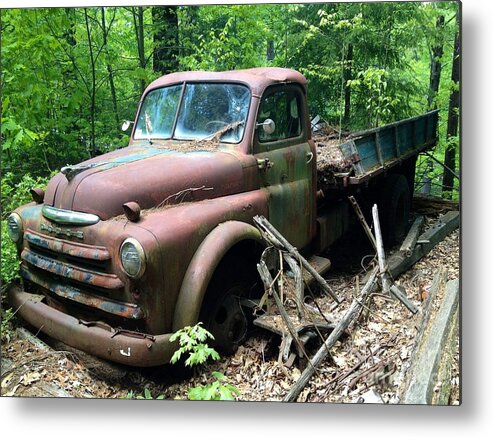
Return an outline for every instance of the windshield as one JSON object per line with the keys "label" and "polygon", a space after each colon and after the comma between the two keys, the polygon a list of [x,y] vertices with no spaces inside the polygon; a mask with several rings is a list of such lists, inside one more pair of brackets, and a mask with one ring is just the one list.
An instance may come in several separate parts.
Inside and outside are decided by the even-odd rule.
{"label": "windshield", "polygon": [[[141,107],[134,135],[134,139],[159,139],[200,140],[214,137],[219,132],[225,132],[220,135],[222,142],[233,143],[238,143],[242,138],[250,100],[250,91],[246,86],[235,84],[201,83],[191,83],[184,85],[177,85],[153,90],[147,94]],[[182,86],[186,87],[182,95]]]}

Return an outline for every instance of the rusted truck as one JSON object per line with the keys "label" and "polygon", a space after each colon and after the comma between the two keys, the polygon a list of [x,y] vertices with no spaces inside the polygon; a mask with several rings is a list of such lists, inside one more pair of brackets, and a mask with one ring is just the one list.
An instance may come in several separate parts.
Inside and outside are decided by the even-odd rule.
{"label": "rusted truck", "polygon": [[[16,312],[36,329],[71,346],[108,360],[135,366],[152,366],[168,363],[178,343],[169,341],[173,332],[202,321],[215,337],[217,346],[230,353],[244,339],[249,319],[242,302],[258,298],[259,286],[256,264],[265,245],[252,219],[263,214],[304,256],[320,255],[347,231],[355,215],[346,199],[353,194],[362,205],[378,202],[385,237],[389,245],[404,234],[408,222],[417,155],[436,144],[437,116],[436,111],[348,137],[338,145],[313,141],[307,102],[307,80],[297,71],[278,68],[258,68],[239,71],[174,73],[157,79],[146,88],[139,105],[128,147],[61,169],[44,190],[33,188],[33,202],[19,208],[8,217],[8,229],[21,257],[21,283],[10,287],[9,298]],[[322,272],[330,263],[325,257],[314,257],[316,268]]]}

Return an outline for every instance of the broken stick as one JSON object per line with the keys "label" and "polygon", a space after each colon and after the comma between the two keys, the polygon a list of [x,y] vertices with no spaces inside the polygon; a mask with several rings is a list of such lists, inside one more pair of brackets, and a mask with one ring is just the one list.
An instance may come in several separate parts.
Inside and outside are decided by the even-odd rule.
{"label": "broken stick", "polygon": [[404,256],[409,257],[413,254],[414,249],[418,240],[418,238],[421,233],[424,223],[424,216],[421,215],[416,218],[408,233],[399,250]]}
{"label": "broken stick", "polygon": [[292,323],[290,318],[285,309],[273,285],[275,281],[272,277],[264,260],[262,258],[257,265],[257,269],[264,285],[266,293],[272,293],[280,314],[291,336],[295,340],[298,350],[308,359],[309,359],[305,352],[304,347],[301,341],[295,328]]}
{"label": "broken stick", "polygon": [[326,281],[322,277],[310,264],[305,258],[301,256],[296,248],[290,244],[274,226],[263,216],[255,216],[253,219],[262,234],[269,242],[275,246],[282,244],[280,248],[288,251],[295,259],[300,261],[303,266],[319,283],[324,291],[325,291],[339,304],[341,301],[328,285]]}
{"label": "broken stick", "polygon": [[367,235],[375,250],[377,250],[377,243],[365,218],[363,213],[360,208],[358,203],[354,197],[355,196],[348,196],[348,198],[353,207],[353,208],[361,223]]}
{"label": "broken stick", "polygon": [[316,354],[310,362],[310,365],[305,369],[300,377],[283,400],[285,402],[294,402],[297,398],[314,373],[316,369],[327,356],[331,347],[335,345],[335,344],[350,324],[356,317],[361,304],[371,293],[377,278],[377,269],[375,268],[360,295],[352,301],[351,306],[319,349]]}
{"label": "broken stick", "polygon": [[382,286],[384,293],[388,295],[390,291],[391,282],[385,262],[385,254],[378,213],[378,208],[376,204],[375,204],[372,209],[373,223],[374,221],[375,236],[377,247],[376,245],[379,267],[382,282]]}

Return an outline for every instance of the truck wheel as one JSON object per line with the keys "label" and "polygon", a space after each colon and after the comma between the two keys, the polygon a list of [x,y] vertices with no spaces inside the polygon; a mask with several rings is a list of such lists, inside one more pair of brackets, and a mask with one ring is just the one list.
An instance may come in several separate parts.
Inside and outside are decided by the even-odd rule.
{"label": "truck wheel", "polygon": [[234,354],[240,345],[245,340],[248,328],[248,320],[240,303],[241,299],[248,287],[245,282],[237,282],[220,288],[209,298],[204,307],[204,315],[203,320],[206,328],[214,337],[214,346],[222,353],[228,355]]}
{"label": "truck wheel", "polygon": [[384,183],[382,193],[379,204],[379,216],[384,244],[389,247],[393,246],[403,239],[407,230],[410,212],[410,193],[408,181],[404,175],[400,174],[393,174],[388,176]]}

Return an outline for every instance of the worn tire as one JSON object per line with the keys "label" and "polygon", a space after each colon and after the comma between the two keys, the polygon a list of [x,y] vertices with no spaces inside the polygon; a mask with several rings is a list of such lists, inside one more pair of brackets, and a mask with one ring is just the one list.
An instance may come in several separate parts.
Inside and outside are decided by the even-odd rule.
{"label": "worn tire", "polygon": [[234,354],[238,348],[245,340],[248,329],[248,320],[240,304],[240,300],[245,290],[245,284],[239,283],[231,285],[220,294],[215,302],[211,302],[204,317],[204,323],[206,328],[214,337],[214,346],[221,354],[228,355]]}
{"label": "worn tire", "polygon": [[245,340],[248,329],[249,321],[247,315],[240,304],[240,299],[244,297],[248,297],[253,286],[254,281],[244,270],[235,268],[240,265],[236,263],[226,263],[218,268],[212,279],[201,310],[200,319],[204,324],[204,326],[215,338],[213,345],[221,354],[226,355],[234,354],[238,348]]}
{"label": "worn tire", "polygon": [[379,200],[379,216],[383,239],[385,246],[390,247],[402,241],[407,231],[410,213],[411,195],[408,181],[404,175],[395,173],[388,176],[383,184],[382,191]]}

